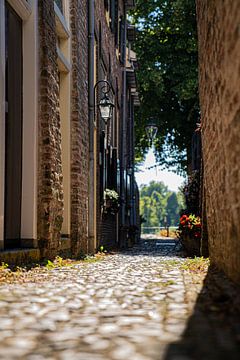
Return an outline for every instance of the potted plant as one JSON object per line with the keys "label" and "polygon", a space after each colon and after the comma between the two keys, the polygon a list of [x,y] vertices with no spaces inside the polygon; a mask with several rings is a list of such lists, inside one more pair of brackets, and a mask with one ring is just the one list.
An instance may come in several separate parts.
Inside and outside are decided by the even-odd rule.
{"label": "potted plant", "polygon": [[177,232],[183,246],[187,252],[190,256],[199,256],[200,254],[200,243],[202,226],[200,217],[193,214],[187,215],[185,214],[181,216],[178,230]]}
{"label": "potted plant", "polygon": [[104,194],[104,200],[103,209],[104,213],[109,213],[113,215],[114,215],[119,211],[120,205],[120,198],[118,193],[114,190],[109,189],[105,189]]}

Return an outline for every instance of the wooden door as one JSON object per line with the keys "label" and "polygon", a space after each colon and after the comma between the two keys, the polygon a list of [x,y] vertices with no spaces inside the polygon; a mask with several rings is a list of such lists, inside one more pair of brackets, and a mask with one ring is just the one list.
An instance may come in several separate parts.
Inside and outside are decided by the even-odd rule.
{"label": "wooden door", "polygon": [[22,21],[11,7],[5,2],[6,8],[5,12],[6,66],[6,110],[5,119],[6,123],[5,144],[5,213],[4,236],[4,248],[11,248],[20,246],[21,222],[21,206],[22,184]]}

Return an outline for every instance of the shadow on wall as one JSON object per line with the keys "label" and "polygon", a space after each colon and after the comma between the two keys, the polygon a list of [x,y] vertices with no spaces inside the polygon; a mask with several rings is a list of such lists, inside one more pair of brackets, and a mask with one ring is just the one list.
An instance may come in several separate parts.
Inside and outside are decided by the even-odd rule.
{"label": "shadow on wall", "polygon": [[211,266],[205,280],[203,288],[197,300],[193,314],[190,318],[185,331],[180,342],[170,344],[166,351],[164,360],[220,360],[231,359],[236,360],[240,358],[240,288],[231,282],[221,273]]}

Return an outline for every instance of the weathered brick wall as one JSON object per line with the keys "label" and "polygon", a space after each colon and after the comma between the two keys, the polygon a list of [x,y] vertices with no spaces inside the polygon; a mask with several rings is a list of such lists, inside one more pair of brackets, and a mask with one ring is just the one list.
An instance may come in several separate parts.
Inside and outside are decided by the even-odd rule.
{"label": "weathered brick wall", "polygon": [[204,182],[206,197],[206,208],[208,225],[209,245],[210,256],[213,262],[225,271],[235,281],[240,281],[240,227],[239,223],[240,215],[240,93],[240,6],[239,0],[197,0],[199,47],[200,95],[202,123],[204,174]]}
{"label": "weathered brick wall", "polygon": [[88,248],[88,242],[87,238],[88,228],[88,188],[89,154],[89,132],[88,109],[88,0],[72,0],[70,7],[70,24],[72,36],[72,80],[71,103],[71,236],[72,252],[75,256],[81,252],[87,253]]}
{"label": "weathered brick wall", "polygon": [[59,247],[60,232],[62,223],[63,192],[62,181],[61,148],[60,118],[59,107],[59,91],[56,44],[57,40],[55,29],[54,2],[47,0],[39,0],[39,60],[39,126],[39,130],[38,177],[38,234],[39,246],[44,257],[52,257],[56,255]]}
{"label": "weathered brick wall", "polygon": [[[105,9],[104,5],[104,1],[95,1],[95,31],[98,43],[97,45],[98,53],[97,66],[98,64],[97,73],[97,80],[101,80],[103,75],[102,73],[101,64],[104,64],[107,72],[106,74],[114,89],[116,98],[118,97],[118,101],[116,103],[116,108],[121,107],[122,81],[122,67],[119,61],[118,55],[115,44],[115,36],[107,22]],[[98,217],[97,221],[98,225],[98,243],[108,247],[106,248],[116,246],[117,232],[116,220],[118,215],[113,218],[113,216],[102,216],[100,206],[99,196],[100,192],[100,178],[98,173],[97,184],[98,182],[98,204],[97,202],[98,209],[97,211]],[[104,130],[104,124],[98,119],[97,127],[98,139],[99,141],[101,131]],[[119,1],[119,18],[124,12],[124,1]],[[121,123],[122,114],[120,110],[119,118]],[[100,148],[98,142],[98,150]]]}

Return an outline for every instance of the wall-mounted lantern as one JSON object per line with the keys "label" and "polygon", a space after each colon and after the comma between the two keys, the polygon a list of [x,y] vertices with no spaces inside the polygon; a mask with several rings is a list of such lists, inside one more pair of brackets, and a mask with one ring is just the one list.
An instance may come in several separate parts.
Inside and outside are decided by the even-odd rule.
{"label": "wall-mounted lantern", "polygon": [[[113,115],[113,110],[115,106],[111,99],[110,100],[109,93],[112,92],[113,94],[113,89],[111,84],[106,80],[100,80],[95,84],[94,89],[94,103],[97,107],[101,116],[106,126],[111,119]],[[96,97],[96,89],[100,87],[100,100],[98,104],[97,105],[95,101]]]}
{"label": "wall-mounted lantern", "polygon": [[155,120],[151,119],[150,119],[145,127],[145,129],[150,145],[152,145],[155,138],[156,138],[158,130],[158,127]]}
{"label": "wall-mounted lantern", "polygon": [[131,166],[130,165],[127,169],[127,173],[129,176],[133,175],[133,167]]}

